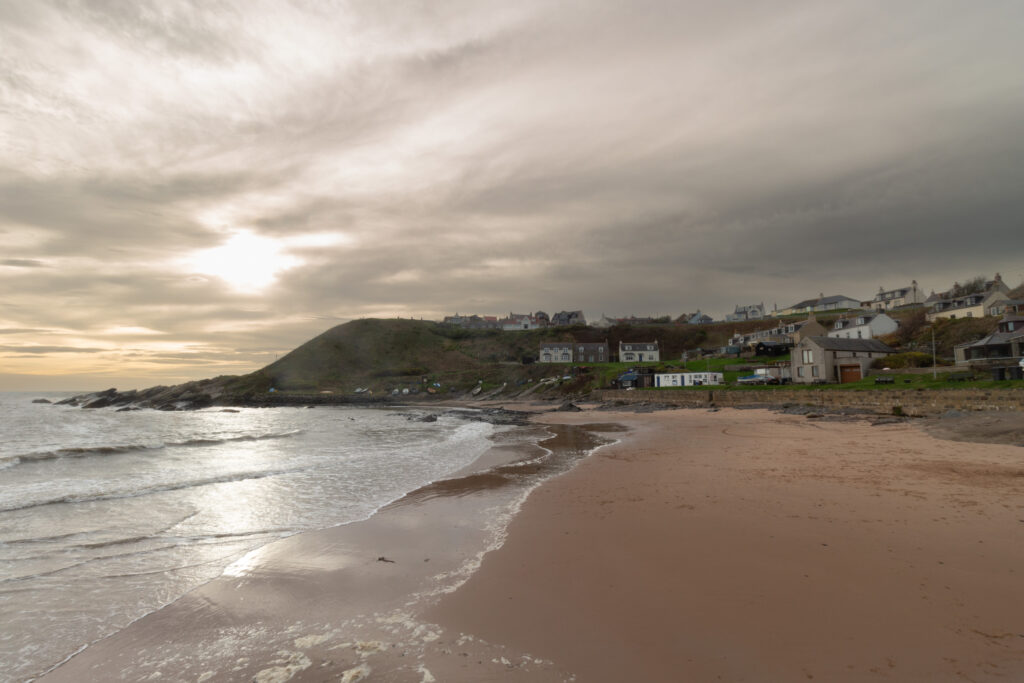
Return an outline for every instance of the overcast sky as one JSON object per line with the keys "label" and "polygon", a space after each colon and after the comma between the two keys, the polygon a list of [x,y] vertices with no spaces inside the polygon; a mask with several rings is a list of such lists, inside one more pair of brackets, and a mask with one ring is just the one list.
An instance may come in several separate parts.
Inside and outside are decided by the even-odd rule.
{"label": "overcast sky", "polygon": [[584,310],[589,317],[707,312],[719,318],[738,304],[787,305],[823,293],[863,298],[917,280],[926,291],[999,270],[1012,287],[1024,278],[1024,2],[1008,1],[609,2],[376,0],[349,2],[0,0],[0,389],[126,388],[254,370],[334,324],[359,317]]}

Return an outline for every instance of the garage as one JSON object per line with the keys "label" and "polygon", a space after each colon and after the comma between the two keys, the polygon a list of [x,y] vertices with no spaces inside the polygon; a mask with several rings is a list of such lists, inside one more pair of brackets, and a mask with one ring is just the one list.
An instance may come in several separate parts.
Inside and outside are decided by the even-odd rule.
{"label": "garage", "polygon": [[856,364],[852,365],[839,365],[839,379],[840,383],[856,382],[862,380],[862,374],[860,364]]}

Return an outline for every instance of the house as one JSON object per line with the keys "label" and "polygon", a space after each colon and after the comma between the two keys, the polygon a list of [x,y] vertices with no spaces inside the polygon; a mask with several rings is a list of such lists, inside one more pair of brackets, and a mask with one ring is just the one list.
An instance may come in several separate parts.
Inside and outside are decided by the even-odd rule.
{"label": "house", "polygon": [[992,305],[991,310],[997,315],[1024,315],[1024,299],[1009,299],[999,301]]}
{"label": "house", "polygon": [[941,299],[934,303],[926,315],[928,322],[933,322],[941,317],[950,319],[961,318],[982,317],[996,315],[1004,308],[1003,302],[1010,300],[1006,293],[998,289],[949,299]]}
{"label": "house", "polygon": [[923,304],[926,298],[923,291],[919,289],[917,281],[913,280],[909,286],[892,290],[885,290],[881,287],[873,299],[869,301],[861,302],[861,308],[882,312],[903,306]]}
{"label": "house", "polygon": [[926,317],[929,323],[942,317],[950,319],[999,315],[1005,306],[1002,302],[1010,300],[1008,287],[1002,280],[1000,274],[996,273],[993,280],[985,282],[979,292],[961,293],[959,285],[941,295],[932,294],[925,302],[930,306]]}
{"label": "house", "polygon": [[754,346],[755,356],[780,356],[788,354],[795,344],[788,341],[784,342],[772,341],[760,341]]}
{"label": "house", "polygon": [[875,359],[887,356],[894,352],[891,348],[876,339],[851,339],[822,336],[813,336],[802,339],[794,348],[792,354],[792,379],[794,383],[851,382],[862,379]]}
{"label": "house", "polygon": [[860,301],[844,295],[825,296],[822,292],[818,298],[804,300],[784,309],[773,311],[772,315],[776,317],[784,315],[796,315],[806,313],[815,313],[835,311],[849,309],[858,309],[862,306]]}
{"label": "house", "polygon": [[693,314],[688,314],[684,317],[687,324],[692,324],[696,325],[703,324],[709,324],[713,322],[713,318],[703,313],[699,309]]}
{"label": "house", "polygon": [[619,362],[655,362],[660,361],[660,354],[658,341],[638,343],[632,342],[619,342]]}
{"label": "house", "polygon": [[580,363],[602,363],[609,362],[610,358],[609,347],[607,341],[596,343],[578,343],[574,344],[575,356],[575,362]]}
{"label": "house", "polygon": [[759,320],[765,317],[764,303],[743,306],[736,305],[734,312],[725,316],[725,321],[729,322]]}
{"label": "house", "polygon": [[555,314],[551,317],[551,325],[556,326],[586,325],[586,320],[582,311],[562,311]]}
{"label": "house", "polygon": [[826,336],[826,330],[816,319],[812,312],[806,321],[782,323],[769,328],[745,334],[735,334],[729,341],[729,346],[738,346],[748,350],[755,350],[758,343],[769,342],[792,345],[797,343],[805,336]]}
{"label": "house", "polygon": [[532,314],[516,314],[510,312],[508,316],[499,321],[500,328],[505,331],[530,330],[548,326],[542,320]]}
{"label": "house", "polygon": [[991,369],[1020,367],[1024,352],[1024,315],[1006,315],[997,325],[996,331],[974,342],[954,346],[955,361],[957,365],[978,366]]}
{"label": "house", "polygon": [[835,321],[832,329],[827,332],[828,337],[856,339],[870,339],[895,332],[899,326],[898,322],[884,313],[866,313],[857,316],[840,318]]}
{"label": "house", "polygon": [[655,375],[655,381],[654,386],[659,388],[670,387],[719,385],[724,384],[724,374],[717,372],[682,372],[680,373],[659,373]]}
{"label": "house", "polygon": [[573,359],[572,349],[573,345],[572,342],[542,342],[540,345],[539,362],[544,363],[570,363]]}

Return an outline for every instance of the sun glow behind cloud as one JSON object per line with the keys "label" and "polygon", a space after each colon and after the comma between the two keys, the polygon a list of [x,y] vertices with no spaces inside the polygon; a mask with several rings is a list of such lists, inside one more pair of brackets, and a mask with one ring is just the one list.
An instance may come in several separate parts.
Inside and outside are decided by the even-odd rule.
{"label": "sun glow behind cloud", "polygon": [[262,291],[275,281],[279,273],[302,264],[302,260],[285,252],[283,244],[277,240],[242,231],[231,236],[223,245],[194,253],[186,259],[186,265],[191,271],[221,279],[233,289],[242,292]]}

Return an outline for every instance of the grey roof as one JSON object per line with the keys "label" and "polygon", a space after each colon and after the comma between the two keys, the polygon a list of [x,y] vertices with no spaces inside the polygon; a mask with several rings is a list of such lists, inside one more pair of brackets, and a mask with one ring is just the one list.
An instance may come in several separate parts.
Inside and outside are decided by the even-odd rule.
{"label": "grey roof", "polygon": [[[834,325],[834,329],[845,329],[852,326],[855,327],[868,324],[879,315],[875,313],[865,313],[851,318],[844,317],[835,321]],[[857,320],[863,319],[863,323],[857,323]]]}
{"label": "grey roof", "polygon": [[855,351],[892,353],[895,351],[890,347],[876,339],[851,339],[835,337],[829,337],[815,336],[806,338],[806,340],[811,342],[825,350],[844,351]]}
{"label": "grey roof", "polygon": [[831,296],[816,298],[805,300],[793,305],[791,308],[800,308],[813,307],[819,305],[825,305],[833,303],[837,303],[845,300],[856,301],[859,305],[860,301],[844,295],[833,295]]}
{"label": "grey roof", "polygon": [[632,343],[620,342],[620,349],[624,351],[653,351],[658,350],[658,342],[656,341],[652,343]]}
{"label": "grey roof", "polygon": [[995,332],[975,341],[956,345],[956,348],[977,347],[981,347],[995,345],[1009,344],[1014,340],[1024,338],[1024,331],[1016,331],[1012,332]]}

